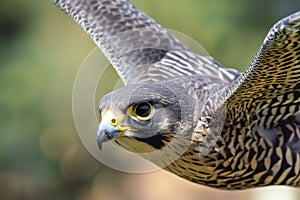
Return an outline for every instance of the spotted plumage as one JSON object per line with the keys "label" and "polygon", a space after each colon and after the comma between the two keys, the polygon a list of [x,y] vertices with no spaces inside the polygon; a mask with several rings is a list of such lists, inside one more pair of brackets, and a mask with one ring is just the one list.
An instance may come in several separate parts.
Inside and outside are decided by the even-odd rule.
{"label": "spotted plumage", "polygon": [[105,141],[112,140],[124,148],[137,153],[143,153],[142,156],[167,170],[193,182],[223,189],[240,189],[270,185],[283,185],[300,186],[300,11],[281,20],[272,27],[254,59],[244,73],[240,74],[234,70],[224,68],[211,57],[198,55],[192,52],[171,34],[126,0],[51,0],[85,30],[110,61],[127,86],[108,94],[100,102],[99,107],[102,118],[97,134],[99,147]]}

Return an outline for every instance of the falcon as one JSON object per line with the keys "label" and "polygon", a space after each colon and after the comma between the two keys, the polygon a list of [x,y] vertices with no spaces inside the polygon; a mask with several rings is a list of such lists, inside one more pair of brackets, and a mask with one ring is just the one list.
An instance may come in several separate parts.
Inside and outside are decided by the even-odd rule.
{"label": "falcon", "polygon": [[51,0],[55,4],[75,21],[92,39],[105,55],[116,70],[126,86],[107,94],[100,100],[99,107],[101,119],[97,133],[97,142],[101,150],[103,142],[112,141],[126,150],[137,153],[164,169],[192,182],[217,188],[230,190],[272,185],[281,185],[300,186],[300,12],[295,13],[277,22],[269,31],[254,59],[243,73],[222,67],[213,57],[197,55],[191,51],[177,39],[127,0]]}

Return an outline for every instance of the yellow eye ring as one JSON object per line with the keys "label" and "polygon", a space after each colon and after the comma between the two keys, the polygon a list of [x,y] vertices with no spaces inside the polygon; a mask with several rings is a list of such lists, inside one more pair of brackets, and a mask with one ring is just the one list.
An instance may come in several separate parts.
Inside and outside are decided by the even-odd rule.
{"label": "yellow eye ring", "polygon": [[154,111],[153,107],[150,103],[144,102],[146,103],[140,103],[134,104],[129,107],[129,115],[139,120],[144,121],[149,120],[152,116]]}

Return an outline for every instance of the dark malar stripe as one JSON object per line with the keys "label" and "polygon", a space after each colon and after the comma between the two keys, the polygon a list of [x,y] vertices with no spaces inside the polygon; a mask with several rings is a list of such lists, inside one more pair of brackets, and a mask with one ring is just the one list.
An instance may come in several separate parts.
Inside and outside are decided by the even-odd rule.
{"label": "dark malar stripe", "polygon": [[161,134],[157,134],[157,135],[147,138],[139,138],[135,137],[136,140],[147,143],[148,144],[156,149],[162,149],[165,145],[163,141],[165,137]]}

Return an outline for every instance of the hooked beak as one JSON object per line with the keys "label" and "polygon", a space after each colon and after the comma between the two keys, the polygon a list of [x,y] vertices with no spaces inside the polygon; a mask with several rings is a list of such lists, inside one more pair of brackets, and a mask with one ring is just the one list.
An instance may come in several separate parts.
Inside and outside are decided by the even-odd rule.
{"label": "hooked beak", "polygon": [[100,150],[102,150],[102,143],[105,142],[106,142],[117,137],[121,135],[121,131],[116,127],[111,125],[111,124],[105,122],[101,122],[98,127],[97,134],[97,143]]}
{"label": "hooked beak", "polygon": [[118,123],[115,117],[111,111],[107,111],[103,116],[102,120],[99,125],[98,127],[97,134],[97,143],[100,150],[102,150],[102,143],[110,140],[122,135],[123,131],[119,128]]}
{"label": "hooked beak", "polygon": [[100,123],[98,127],[97,134],[97,143],[100,150],[102,150],[102,143],[105,142],[106,142],[115,138],[123,136],[124,132],[128,131],[128,130],[132,131],[136,131],[136,129],[130,127],[122,126],[119,125],[119,121],[118,120],[113,113],[109,110],[105,112]]}

